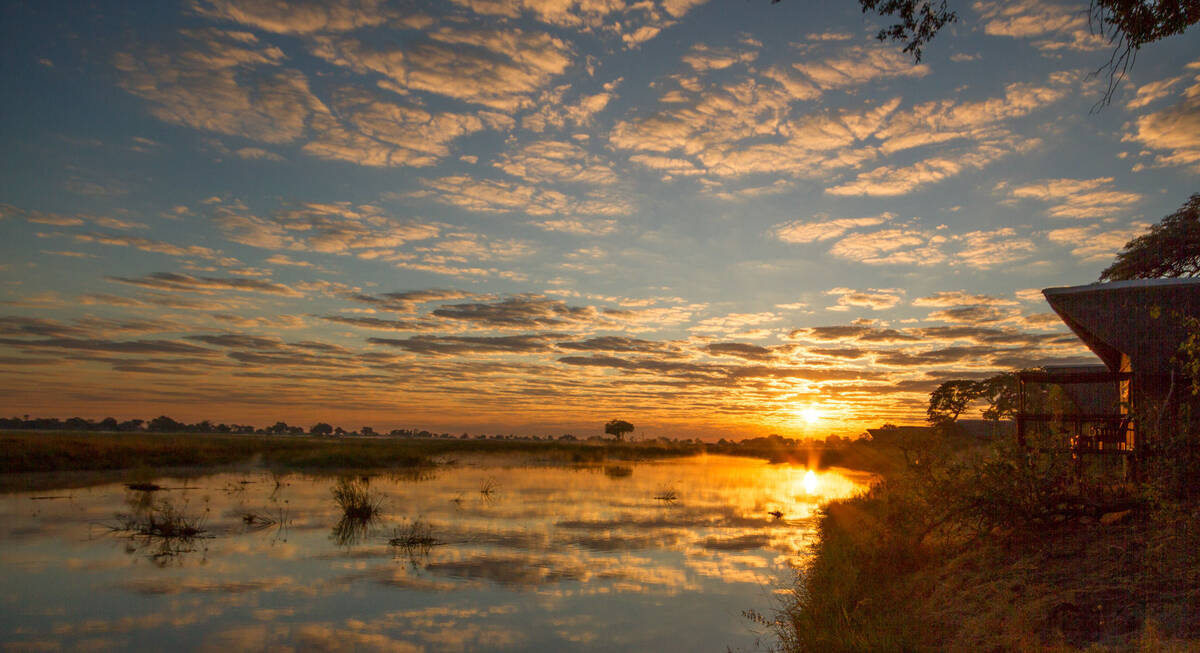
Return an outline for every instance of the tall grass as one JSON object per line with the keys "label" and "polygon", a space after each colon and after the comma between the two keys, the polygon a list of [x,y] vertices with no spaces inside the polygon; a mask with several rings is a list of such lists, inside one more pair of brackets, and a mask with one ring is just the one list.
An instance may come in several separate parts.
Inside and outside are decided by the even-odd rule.
{"label": "tall grass", "polygon": [[[785,604],[772,615],[748,615],[774,630],[782,650],[831,652],[973,650],[1032,650],[1045,651],[1174,650],[1177,642],[1200,651],[1200,641],[1186,640],[1200,633],[1200,556],[1200,516],[1196,505],[1147,500],[1167,493],[1170,475],[1136,485],[1079,483],[1069,455],[1036,455],[1007,442],[990,449],[957,450],[934,438],[903,467],[858,497],[828,504],[819,519],[819,541]],[[1097,519],[1101,514],[1122,515],[1131,504],[1135,510],[1122,521]],[[1186,492],[1172,495],[1176,502],[1186,500]],[[1157,504],[1171,509],[1150,510]]]}

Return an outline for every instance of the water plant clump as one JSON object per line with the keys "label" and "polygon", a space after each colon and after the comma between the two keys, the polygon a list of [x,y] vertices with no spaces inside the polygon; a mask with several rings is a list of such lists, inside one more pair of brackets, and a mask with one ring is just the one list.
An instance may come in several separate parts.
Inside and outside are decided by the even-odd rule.
{"label": "water plant clump", "polygon": [[376,495],[369,489],[369,479],[365,477],[357,479],[347,478],[340,479],[331,491],[335,501],[343,513],[343,517],[351,521],[367,522],[377,518],[381,511],[382,497]]}
{"label": "water plant clump", "polygon": [[389,539],[389,545],[404,548],[426,548],[442,543],[433,536],[433,530],[430,524],[420,519],[416,519],[411,522],[406,529],[393,529],[393,537]]}
{"label": "water plant clump", "polygon": [[654,495],[654,499],[667,504],[671,504],[677,502],[679,499],[679,492],[672,486],[667,486],[662,488]]}
{"label": "water plant clump", "polygon": [[148,509],[117,515],[118,524],[114,529],[148,537],[168,539],[191,539],[202,535],[206,530],[204,526],[206,513],[196,516],[190,515],[170,501],[164,500],[152,505]]}

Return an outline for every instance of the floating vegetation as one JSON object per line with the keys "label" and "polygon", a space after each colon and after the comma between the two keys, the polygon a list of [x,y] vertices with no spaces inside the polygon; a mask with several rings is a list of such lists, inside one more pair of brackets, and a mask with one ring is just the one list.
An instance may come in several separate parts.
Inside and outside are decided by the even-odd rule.
{"label": "floating vegetation", "polygon": [[258,529],[265,528],[282,522],[282,514],[277,516],[264,512],[246,512],[241,517],[242,522],[251,529]]}
{"label": "floating vegetation", "polygon": [[135,502],[135,510],[130,513],[120,513],[116,515],[117,523],[109,527],[113,532],[129,534],[131,544],[126,550],[131,553],[149,549],[151,558],[164,565],[170,558],[195,551],[194,541],[203,537],[207,530],[204,525],[209,511],[207,507],[200,515],[191,515],[171,502],[164,500],[144,506]]}
{"label": "floating vegetation", "polygon": [[667,486],[662,488],[654,495],[654,499],[664,503],[671,504],[677,502],[679,499],[679,495],[676,489],[671,486]]}
{"label": "floating vegetation", "polygon": [[489,477],[480,482],[479,493],[485,497],[491,497],[497,491],[499,487],[498,483],[494,477]]}
{"label": "floating vegetation", "polygon": [[604,476],[611,478],[624,478],[632,476],[633,472],[632,467],[619,465],[608,465],[603,468]]}
{"label": "floating vegetation", "polygon": [[389,541],[390,546],[405,548],[428,548],[442,543],[433,537],[432,526],[427,522],[418,519],[412,521],[405,530],[397,528],[393,530],[393,536]]}
{"label": "floating vegetation", "polygon": [[779,510],[774,510],[766,513],[771,516],[777,520],[783,518],[783,512]]}
{"label": "floating vegetation", "polygon": [[135,482],[133,483],[127,483],[126,486],[129,490],[145,492],[155,492],[164,489],[164,487],[152,482]]}

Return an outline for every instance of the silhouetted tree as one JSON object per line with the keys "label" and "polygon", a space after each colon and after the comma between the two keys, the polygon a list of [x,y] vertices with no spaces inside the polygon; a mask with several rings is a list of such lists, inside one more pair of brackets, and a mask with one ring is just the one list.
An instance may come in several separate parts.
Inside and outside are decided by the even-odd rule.
{"label": "silhouetted tree", "polygon": [[1137,237],[1127,243],[1111,265],[1102,272],[1099,279],[1105,281],[1171,277],[1194,277],[1200,274],[1200,193],[1192,195],[1180,209],[1164,218],[1147,233]]}
{"label": "silhouetted tree", "polygon": [[931,424],[940,425],[953,423],[968,406],[982,395],[983,390],[980,383],[970,380],[951,380],[943,383],[931,393],[927,410],[927,419]]}
{"label": "silhouetted tree", "polygon": [[328,435],[333,433],[333,428],[330,424],[324,423],[318,423],[310,428],[310,433],[314,435]]}
{"label": "silhouetted tree", "polygon": [[623,440],[624,434],[631,432],[635,429],[634,425],[626,421],[615,419],[606,424],[604,430],[606,434],[612,435],[618,440]]}
{"label": "silhouetted tree", "polygon": [[1015,418],[1018,407],[1018,394],[1019,390],[1016,372],[1006,372],[991,377],[979,383],[979,397],[988,401],[988,407],[981,412],[984,419],[995,421]]}
{"label": "silhouetted tree", "polygon": [[152,419],[147,426],[147,430],[154,432],[178,432],[183,431],[185,425],[165,415]]}

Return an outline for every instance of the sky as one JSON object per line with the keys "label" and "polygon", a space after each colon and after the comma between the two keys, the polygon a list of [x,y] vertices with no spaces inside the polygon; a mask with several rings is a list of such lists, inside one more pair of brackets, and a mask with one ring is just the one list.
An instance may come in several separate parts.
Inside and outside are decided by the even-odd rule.
{"label": "sky", "polygon": [[1123,244],[1200,192],[1200,42],[1195,31],[1144,47],[1109,106],[1093,112],[1107,81],[1090,75],[1112,52],[1089,31],[1083,5],[1032,2],[953,2],[960,18],[926,47],[921,62],[873,36],[889,22],[846,0],[449,0],[438,2],[227,0],[125,3],[36,1],[0,7],[2,102],[0,178],[0,414],[147,420],[163,413],[182,421],[425,429],[440,432],[594,435],[614,417],[631,421],[641,437],[816,437],[923,419],[928,393],[942,381],[1047,364],[1097,361],[1048,309],[1039,289],[1093,283]]}

